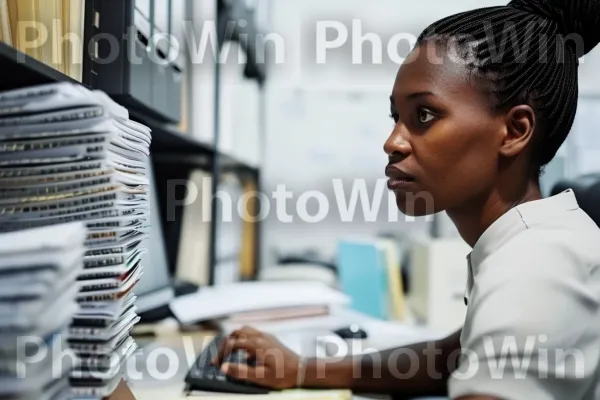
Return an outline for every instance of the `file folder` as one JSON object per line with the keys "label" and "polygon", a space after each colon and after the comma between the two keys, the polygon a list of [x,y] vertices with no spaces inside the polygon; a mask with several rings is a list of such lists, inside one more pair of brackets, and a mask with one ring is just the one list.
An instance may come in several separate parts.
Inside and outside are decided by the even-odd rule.
{"label": "file folder", "polygon": [[363,240],[344,240],[339,243],[338,250],[338,268],[341,290],[351,298],[351,307],[358,311],[383,320],[387,319],[390,314],[388,275],[388,262],[384,247],[377,241]]}

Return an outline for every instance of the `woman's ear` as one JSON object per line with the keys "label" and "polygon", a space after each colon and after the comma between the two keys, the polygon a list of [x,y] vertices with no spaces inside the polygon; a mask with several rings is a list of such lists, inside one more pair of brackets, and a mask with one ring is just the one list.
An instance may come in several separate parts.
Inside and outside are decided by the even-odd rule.
{"label": "woman's ear", "polygon": [[514,157],[522,153],[527,147],[532,140],[535,129],[535,114],[532,108],[528,105],[520,105],[512,108],[506,115],[506,131],[500,149],[500,154],[505,157]]}

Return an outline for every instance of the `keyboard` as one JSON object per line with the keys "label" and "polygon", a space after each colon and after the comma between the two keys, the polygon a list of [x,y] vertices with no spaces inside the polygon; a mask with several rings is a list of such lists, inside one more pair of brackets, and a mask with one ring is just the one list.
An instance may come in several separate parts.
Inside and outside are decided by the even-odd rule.
{"label": "keyboard", "polygon": [[[213,358],[217,355],[220,344],[223,339],[221,336],[217,336],[213,340],[201,353],[196,360],[186,376],[185,381],[188,391],[207,391],[246,394],[265,394],[271,392],[272,389],[260,386],[250,382],[235,379],[224,374],[217,365],[212,364]],[[246,351],[240,350],[231,353],[224,361],[231,363],[247,363],[252,366],[252,360],[246,360]]]}

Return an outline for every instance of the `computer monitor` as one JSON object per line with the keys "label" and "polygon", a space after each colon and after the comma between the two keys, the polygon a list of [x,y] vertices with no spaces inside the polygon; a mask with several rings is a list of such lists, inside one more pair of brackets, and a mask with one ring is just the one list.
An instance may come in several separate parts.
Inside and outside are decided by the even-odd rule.
{"label": "computer monitor", "polygon": [[149,160],[147,168],[150,183],[149,194],[150,209],[149,238],[146,242],[147,251],[143,254],[142,258],[143,274],[134,289],[137,299],[136,304],[138,308],[138,313],[145,313],[165,307],[174,297],[174,291],[169,270],[158,204],[158,198],[155,188],[155,182],[152,164]]}

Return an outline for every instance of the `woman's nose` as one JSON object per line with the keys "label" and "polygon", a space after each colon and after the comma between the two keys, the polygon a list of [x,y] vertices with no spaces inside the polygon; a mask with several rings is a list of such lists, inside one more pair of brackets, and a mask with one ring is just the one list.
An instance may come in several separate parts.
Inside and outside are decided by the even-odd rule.
{"label": "woman's nose", "polygon": [[395,128],[384,144],[384,149],[385,153],[389,156],[400,153],[406,156],[411,153],[411,147],[410,143],[406,138],[402,131],[402,127],[396,126]]}

